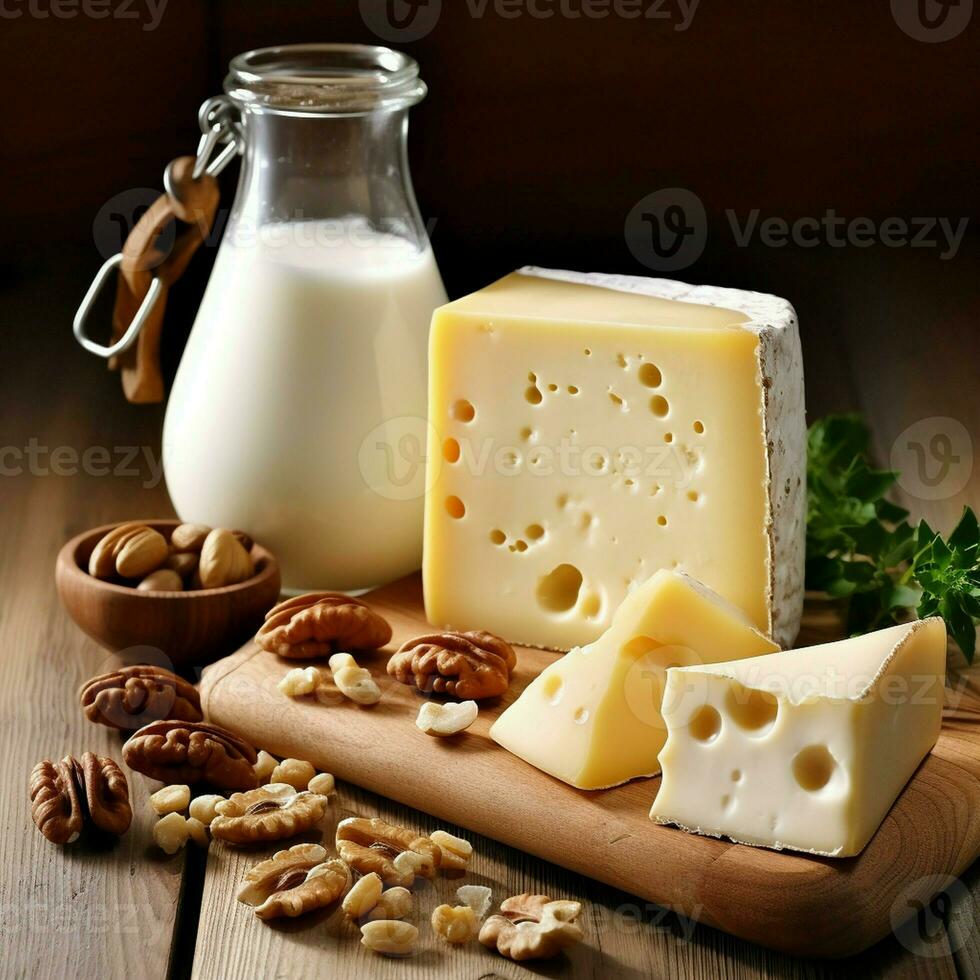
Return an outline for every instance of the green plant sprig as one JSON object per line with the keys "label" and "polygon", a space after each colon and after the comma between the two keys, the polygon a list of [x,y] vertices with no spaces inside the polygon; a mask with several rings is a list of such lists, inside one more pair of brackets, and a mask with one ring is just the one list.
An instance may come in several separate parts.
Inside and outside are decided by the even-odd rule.
{"label": "green plant sprig", "polygon": [[808,489],[806,586],[847,602],[847,623],[850,633],[862,633],[899,622],[913,614],[923,617],[939,615],[971,664],[976,650],[976,625],[980,617],[980,527],[975,513],[968,506],[947,540],[922,520],[915,528],[908,522],[909,512],[886,498],[899,476],[895,471],[873,469],[869,459],[870,432],[858,415],[831,415],[812,424],[808,436]]}

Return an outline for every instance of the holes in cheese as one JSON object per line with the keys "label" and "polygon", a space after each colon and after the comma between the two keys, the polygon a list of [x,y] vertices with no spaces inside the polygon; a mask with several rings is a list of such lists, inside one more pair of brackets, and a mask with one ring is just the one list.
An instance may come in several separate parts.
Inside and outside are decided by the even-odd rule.
{"label": "holes in cheese", "polygon": [[709,742],[718,737],[722,727],[722,719],[720,713],[713,707],[705,704],[696,710],[690,721],[690,732],[693,738],[701,742]]}
{"label": "holes in cheese", "polygon": [[832,755],[825,745],[811,745],[803,749],[794,757],[792,767],[794,776],[798,784],[806,791],[815,792],[824,788],[830,781],[834,774],[837,764]]}
{"label": "holes in cheese", "polygon": [[[683,573],[662,569],[633,589],[616,612],[609,628],[595,643],[575,649],[549,666],[496,721],[489,734],[500,745],[549,774],[585,790],[602,788],[658,772],[657,755],[667,735],[661,712],[666,674],[672,666],[712,662],[727,656],[753,656],[775,650],[775,645],[752,626],[738,610]],[[590,594],[598,591],[585,586],[575,613],[588,612]],[[566,569],[563,574],[577,584],[579,575]]]}
{"label": "holes in cheese", "polygon": [[641,384],[650,388],[658,388],[662,384],[663,378],[661,371],[654,363],[648,362],[644,362],[640,367],[638,373],[638,377]]}
{"label": "holes in cheese", "polygon": [[656,417],[663,418],[669,414],[670,408],[669,403],[665,397],[661,395],[656,395],[651,398],[650,405],[651,410]]}
{"label": "holes in cheese", "polygon": [[[663,707],[668,736],[659,758],[664,775],[650,814],[654,820],[749,844],[841,857],[854,856],[866,846],[910,777],[934,745],[941,726],[946,660],[946,630],[939,618],[912,623],[829,644],[721,664],[692,665],[668,671]],[[714,711],[722,721],[719,735],[707,743],[691,720]],[[718,804],[722,793],[731,794],[731,806]]]}
{"label": "holes in cheese", "polygon": [[505,533],[499,529],[492,529],[489,536],[491,543],[497,546],[502,545],[506,542],[507,538]]}
{"label": "holes in cheese", "polygon": [[693,424],[693,428],[696,434],[703,434],[705,430],[704,423],[700,420],[696,420]]}
{"label": "holes in cheese", "polygon": [[462,500],[458,496],[452,495],[446,498],[445,507],[448,514],[454,519],[461,519],[466,514],[466,509]]}
{"label": "holes in cheese", "polygon": [[445,440],[443,444],[443,456],[446,461],[450,463],[456,463],[459,459],[461,454],[460,443],[455,439],[450,437]]}
{"label": "holes in cheese", "polygon": [[579,593],[583,583],[583,575],[577,567],[566,562],[555,568],[541,579],[537,588],[537,599],[542,608],[552,612],[565,613],[574,608],[578,601]]}
{"label": "holes in cheese", "polygon": [[725,702],[726,714],[744,731],[758,737],[764,736],[774,725],[778,715],[779,703],[775,696],[765,691],[746,688],[739,684],[732,683],[726,695]]}
{"label": "holes in cheese", "polygon": [[534,385],[530,385],[525,391],[525,400],[532,405],[539,405],[543,400],[542,392]]}
{"label": "holes in cheese", "polygon": [[459,399],[453,404],[451,412],[452,418],[463,423],[470,423],[475,419],[476,411],[472,403],[465,399]]}
{"label": "holes in cheese", "polygon": [[541,539],[545,533],[544,527],[536,523],[528,526],[525,530],[525,534],[527,538],[533,541]]}

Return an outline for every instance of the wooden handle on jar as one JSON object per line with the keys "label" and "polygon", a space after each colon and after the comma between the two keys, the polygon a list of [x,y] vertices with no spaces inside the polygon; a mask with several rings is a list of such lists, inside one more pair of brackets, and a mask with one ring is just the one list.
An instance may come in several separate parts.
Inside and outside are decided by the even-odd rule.
{"label": "wooden handle on jar", "polygon": [[[217,210],[219,191],[215,178],[206,173],[194,180],[192,173],[196,158],[186,156],[175,159],[168,168],[167,191],[155,201],[130,232],[123,247],[113,318],[113,343],[124,334],[156,278],[161,285],[161,294],[148,315],[135,345],[110,360],[110,369],[120,371],[125,396],[130,403],[160,403],[163,399],[163,381],[160,362],[160,343],[169,286],[182,275],[193,255],[211,231]],[[173,240],[168,243],[166,234],[174,226]],[[187,227],[177,228],[178,222]]]}

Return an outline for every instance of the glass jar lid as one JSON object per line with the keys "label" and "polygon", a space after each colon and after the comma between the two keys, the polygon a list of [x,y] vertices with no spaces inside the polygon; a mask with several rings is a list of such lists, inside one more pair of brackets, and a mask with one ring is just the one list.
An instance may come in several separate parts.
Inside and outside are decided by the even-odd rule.
{"label": "glass jar lid", "polygon": [[238,55],[231,61],[224,85],[225,91],[236,103],[254,110],[290,114],[352,115],[409,107],[423,99],[428,89],[420,78],[418,63],[407,55],[382,46],[323,43],[260,48]]}

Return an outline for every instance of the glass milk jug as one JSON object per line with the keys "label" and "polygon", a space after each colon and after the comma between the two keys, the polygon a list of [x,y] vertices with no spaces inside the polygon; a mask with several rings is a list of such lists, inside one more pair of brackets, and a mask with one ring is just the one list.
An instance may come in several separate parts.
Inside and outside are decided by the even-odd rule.
{"label": "glass milk jug", "polygon": [[425,440],[427,336],[431,315],[446,295],[415,200],[406,155],[407,113],[427,92],[414,60],[388,49],[345,45],[305,45],[251,51],[232,60],[223,99],[213,100],[209,111],[233,120],[244,154],[238,189],[216,260],[170,395],[164,430],[164,472],[173,503],[182,520],[245,530],[279,556],[286,590],[364,590],[406,574],[420,567]]}

